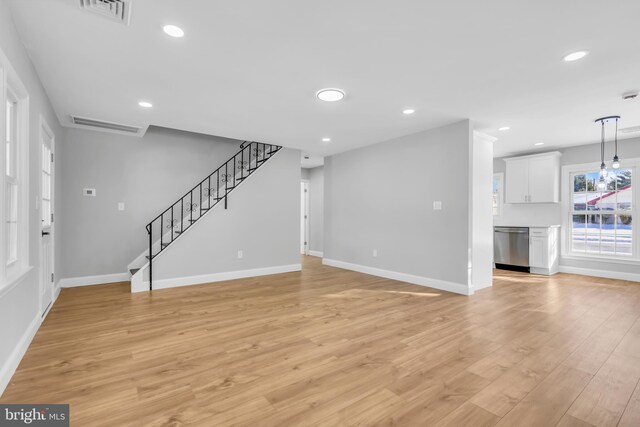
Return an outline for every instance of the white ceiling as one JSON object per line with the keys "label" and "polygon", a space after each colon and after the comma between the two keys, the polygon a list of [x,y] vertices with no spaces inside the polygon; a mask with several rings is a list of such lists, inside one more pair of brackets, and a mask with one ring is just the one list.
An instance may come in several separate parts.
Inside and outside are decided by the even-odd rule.
{"label": "white ceiling", "polygon": [[306,152],[308,151],[301,151],[301,168],[313,168],[324,165],[324,158],[322,155],[311,153]]}
{"label": "white ceiling", "polygon": [[[14,0],[11,5],[17,27],[62,122],[67,122],[69,114],[142,126],[155,125],[246,140],[258,140],[327,155],[468,118],[475,122],[477,130],[500,138],[495,145],[497,155],[533,150],[534,142],[545,142],[545,149],[598,141],[599,130],[592,120],[603,115],[622,114],[621,127],[640,125],[640,100],[622,102],[621,94],[640,89],[640,40],[637,23],[640,13],[640,1],[559,0],[464,0],[440,2],[420,0],[230,1],[202,0],[134,0],[129,27],[79,9],[79,0]],[[340,87],[348,93],[344,101],[326,104],[316,99],[315,92],[324,87]],[[182,27],[186,37],[176,40],[162,33],[162,26],[169,23]],[[585,59],[568,64],[561,60],[566,53],[583,49],[592,52]],[[141,99],[152,101],[154,108],[145,111],[136,104]],[[417,109],[412,117],[400,112],[408,107]],[[511,126],[508,132],[496,131],[500,126]],[[331,137],[331,143],[321,143],[321,137]]]}

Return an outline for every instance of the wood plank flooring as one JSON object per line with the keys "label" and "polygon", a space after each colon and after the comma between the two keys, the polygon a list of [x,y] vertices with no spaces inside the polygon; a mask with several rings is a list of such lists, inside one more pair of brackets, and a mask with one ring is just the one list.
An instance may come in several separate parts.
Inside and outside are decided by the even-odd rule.
{"label": "wood plank flooring", "polygon": [[303,272],[155,291],[151,294],[130,294],[128,283],[64,289],[33,342],[0,402],[5,403],[70,403],[72,426],[248,425],[253,426],[640,426],[640,284],[564,274],[548,277],[495,271],[494,287],[467,297],[321,265],[319,258],[305,257]]}

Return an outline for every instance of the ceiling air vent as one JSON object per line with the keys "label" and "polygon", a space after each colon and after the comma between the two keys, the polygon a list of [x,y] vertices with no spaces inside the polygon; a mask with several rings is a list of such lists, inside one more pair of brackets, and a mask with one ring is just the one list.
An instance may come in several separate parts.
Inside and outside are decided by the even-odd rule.
{"label": "ceiling air vent", "polygon": [[95,13],[117,22],[127,25],[129,25],[131,6],[131,0],[80,0],[80,7],[84,9]]}
{"label": "ceiling air vent", "polygon": [[71,118],[72,124],[76,127],[86,128],[114,133],[129,134],[138,136],[142,136],[145,133],[146,129],[141,127],[116,123],[98,120],[82,117],[72,115]]}
{"label": "ceiling air vent", "polygon": [[619,131],[619,132],[624,134],[635,133],[640,132],[640,126],[632,126],[634,127],[621,128]]}

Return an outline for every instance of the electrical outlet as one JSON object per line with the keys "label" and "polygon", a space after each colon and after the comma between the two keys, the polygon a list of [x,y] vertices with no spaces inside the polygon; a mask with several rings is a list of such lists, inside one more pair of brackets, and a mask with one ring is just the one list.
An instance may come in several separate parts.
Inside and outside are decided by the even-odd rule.
{"label": "electrical outlet", "polygon": [[237,254],[237,258],[239,259],[243,259],[243,252],[242,250],[238,250]]}
{"label": "electrical outlet", "polygon": [[92,188],[84,188],[83,191],[83,195],[86,197],[95,197],[96,195],[96,189]]}
{"label": "electrical outlet", "polygon": [[125,210],[125,206],[124,202],[119,202],[118,205],[118,209],[119,211],[123,211]]}
{"label": "electrical outlet", "polygon": [[433,204],[433,210],[442,210],[442,202],[440,201],[434,201]]}
{"label": "electrical outlet", "polygon": [[378,252],[377,249],[373,249],[372,254],[373,257],[377,257],[378,256]]}

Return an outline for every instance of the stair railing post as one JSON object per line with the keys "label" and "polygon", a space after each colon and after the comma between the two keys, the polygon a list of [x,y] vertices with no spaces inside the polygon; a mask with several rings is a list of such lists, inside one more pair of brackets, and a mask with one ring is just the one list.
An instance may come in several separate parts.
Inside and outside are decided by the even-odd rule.
{"label": "stair railing post", "polygon": [[152,269],[153,249],[152,251],[153,241],[152,237],[153,221],[150,225],[149,232],[149,289],[151,292],[152,288]]}
{"label": "stair railing post", "polygon": [[228,184],[229,179],[228,176],[228,162],[226,162],[225,165],[225,197],[224,195],[225,201],[225,209],[227,209],[227,202]]}

